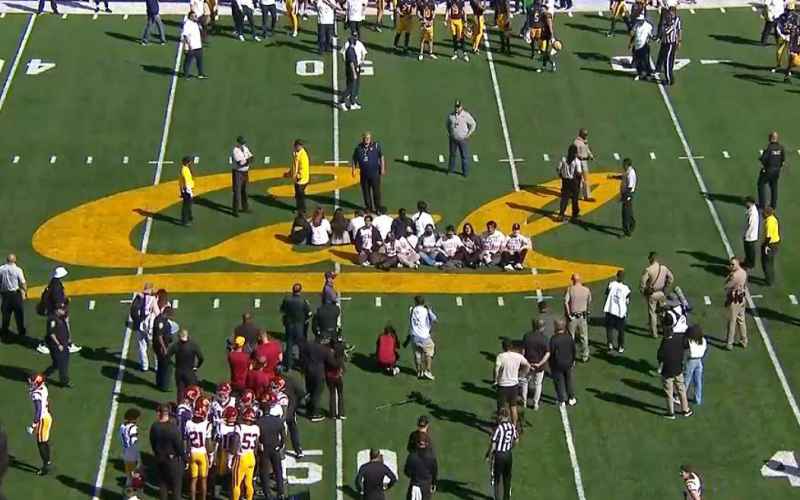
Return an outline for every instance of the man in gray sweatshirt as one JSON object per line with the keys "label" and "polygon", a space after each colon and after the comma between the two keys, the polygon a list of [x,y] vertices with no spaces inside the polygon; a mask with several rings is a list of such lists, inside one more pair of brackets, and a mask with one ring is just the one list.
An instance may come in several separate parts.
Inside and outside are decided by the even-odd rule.
{"label": "man in gray sweatshirt", "polygon": [[447,116],[446,127],[449,138],[449,165],[448,174],[453,173],[455,168],[455,161],[456,153],[460,154],[462,172],[463,176],[467,178],[469,165],[469,158],[468,139],[473,134],[476,129],[477,124],[473,117],[463,107],[459,99],[455,103],[454,111]]}

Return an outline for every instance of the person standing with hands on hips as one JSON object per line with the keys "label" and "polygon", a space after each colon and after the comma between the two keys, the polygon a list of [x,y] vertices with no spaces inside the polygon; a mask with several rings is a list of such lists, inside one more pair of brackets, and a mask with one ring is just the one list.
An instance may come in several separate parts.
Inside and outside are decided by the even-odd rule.
{"label": "person standing with hands on hips", "polygon": [[[761,167],[757,183],[758,192],[759,208],[763,210],[767,206],[777,209],[778,193],[778,182],[781,170],[784,165],[785,159],[785,149],[779,142],[779,137],[778,132],[774,131],[769,134],[769,143],[763,151],[759,158]],[[766,194],[767,186],[769,186],[770,195],[770,199],[768,204]]]}
{"label": "person standing with hands on hips", "polygon": [[305,191],[310,179],[310,167],[308,154],[301,139],[296,139],[293,144],[292,162],[290,170],[284,174],[284,177],[293,179],[294,183],[294,193],[297,211],[306,212]]}
{"label": "person standing with hands on hips", "polygon": [[192,158],[188,156],[184,156],[181,162],[180,175],[179,179],[180,195],[182,200],[181,215],[181,222],[183,226],[191,226],[193,219],[192,211],[194,182],[191,168],[192,162]]}
{"label": "person standing with hands on hips", "polygon": [[362,136],[362,140],[356,147],[353,153],[352,162],[352,176],[355,177],[356,169],[360,170],[360,182],[365,208],[370,212],[375,213],[378,208],[382,206],[381,191],[381,177],[386,174],[385,161],[380,144],[374,141],[371,132],[366,131]]}
{"label": "person standing with hands on hips", "polygon": [[465,110],[460,100],[456,100],[454,104],[454,111],[448,115],[446,123],[446,129],[448,133],[449,143],[449,161],[448,174],[454,173],[455,169],[456,154],[460,154],[462,174],[464,177],[468,177],[469,161],[469,156],[468,139],[475,131],[477,126],[476,122],[470,113]]}
{"label": "person standing with hands on hips", "polygon": [[236,138],[236,144],[232,151],[232,158],[233,162],[232,173],[232,187],[233,191],[232,210],[233,216],[237,217],[240,210],[245,213],[249,212],[247,192],[247,187],[249,180],[249,171],[250,165],[253,155],[246,144],[245,138],[241,135]]}

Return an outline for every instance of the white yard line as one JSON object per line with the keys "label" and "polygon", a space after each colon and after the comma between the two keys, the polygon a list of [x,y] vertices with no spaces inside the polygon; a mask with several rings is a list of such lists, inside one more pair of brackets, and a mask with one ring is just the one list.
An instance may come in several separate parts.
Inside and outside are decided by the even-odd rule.
{"label": "white yard line", "polygon": [[579,500],[586,500],[586,497],[576,451],[570,423],[566,408],[559,405],[559,409],[561,417],[562,425],[564,429],[570,460],[573,470],[576,489]]}
{"label": "white yard line", "polygon": [[[734,253],[730,242],[724,230],[715,206],[708,196],[708,190],[679,121],[670,99],[663,85],[658,85],[661,96],[669,114],[676,132],[682,145],[708,209],[719,234],[728,257],[734,257]],[[758,310],[748,291],[747,298],[747,304],[751,311],[753,319],[758,329],[772,364],[798,425],[800,426],[800,409],[790,387],[784,371],[777,357],[770,337],[759,314]]]}
{"label": "white yard line", "polygon": [[515,191],[519,191],[519,182],[514,155],[512,150],[509,131],[507,123],[502,99],[490,44],[488,37],[484,37],[484,43],[492,81],[493,88],[497,104],[500,122],[503,133],[508,161],[510,167],[513,185]]}
{"label": "white yard line", "polygon": [[[92,500],[99,500],[102,491],[108,464],[108,458],[114,434],[116,421],[119,405],[119,395],[121,391],[131,339],[131,328],[126,328],[115,381],[111,397],[111,404],[105,430],[104,438],[93,490]],[[162,172],[162,163],[164,159],[172,119],[172,115],[182,52],[181,44],[177,44],[175,64],[170,86],[162,131],[162,137],[159,149],[159,160],[153,180],[153,185],[159,185]],[[142,254],[147,253],[152,227],[152,217],[147,217],[145,228],[140,248]],[[144,271],[143,266],[139,266],[135,275],[142,275]],[[177,299],[174,299],[174,306],[177,307]]]}
{"label": "white yard line", "polygon": [[12,82],[31,33],[37,16],[32,14],[21,37],[20,42],[17,48],[14,59],[11,66],[7,77],[0,94],[0,111],[2,111],[5,102]]}

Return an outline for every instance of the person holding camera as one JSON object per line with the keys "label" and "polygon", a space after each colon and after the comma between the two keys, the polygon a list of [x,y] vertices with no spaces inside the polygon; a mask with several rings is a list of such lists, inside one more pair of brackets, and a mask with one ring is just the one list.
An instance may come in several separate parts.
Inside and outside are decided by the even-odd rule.
{"label": "person holding camera", "polygon": [[741,265],[738,259],[734,257],[730,259],[729,268],[729,273],[726,278],[725,285],[725,294],[726,298],[725,303],[728,318],[727,333],[727,341],[726,350],[732,350],[734,343],[738,340],[742,347],[746,348],[748,344],[746,321],[745,316],[746,304],[747,282],[748,276],[746,271]]}

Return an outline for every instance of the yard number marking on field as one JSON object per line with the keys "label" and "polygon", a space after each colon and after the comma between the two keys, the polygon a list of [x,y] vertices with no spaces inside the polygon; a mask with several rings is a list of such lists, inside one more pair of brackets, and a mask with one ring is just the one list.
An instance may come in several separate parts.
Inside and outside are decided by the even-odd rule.
{"label": "yard number marking on field", "polygon": [[791,294],[788,296],[792,305],[798,305],[798,301],[797,297],[793,294]]}
{"label": "yard number marking on field", "polygon": [[438,157],[438,162],[440,163],[444,163],[444,156],[441,154],[439,154]]}
{"label": "yard number marking on field", "polygon": [[30,60],[27,64],[26,75],[39,75],[49,70],[54,68],[57,64],[49,62],[43,62],[41,59],[35,58]]}
{"label": "yard number marking on field", "polygon": [[800,487],[800,477],[797,476],[798,464],[793,451],[777,451],[761,468],[761,475],[766,478],[783,478],[787,479],[792,487]]}
{"label": "yard number marking on field", "polygon": [[711,305],[711,301],[710,297],[706,295],[705,297],[704,295],[704,301],[705,305]]}
{"label": "yard number marking on field", "polygon": [[213,301],[212,305],[213,309],[218,309],[220,305],[220,299],[218,298],[214,298]]}
{"label": "yard number marking on field", "polygon": [[649,155],[651,160],[656,160],[656,156],[654,152],[650,152],[650,154]]}
{"label": "yard number marking on field", "polygon": [[91,156],[87,156],[86,160],[86,164],[89,165],[91,165],[93,162],[93,157]]}
{"label": "yard number marking on field", "polygon": [[498,306],[502,307],[505,305],[504,300],[505,299],[501,296],[498,296],[497,298],[497,302]]}
{"label": "yard number marking on field", "polygon": [[254,307],[255,309],[259,309],[261,306],[261,299],[259,298],[255,298],[254,301]]}
{"label": "yard number marking on field", "polygon": [[382,307],[382,301],[381,297],[377,296],[375,298],[375,307]]}
{"label": "yard number marking on field", "polygon": [[722,154],[725,159],[729,159],[730,157],[729,152],[725,150],[721,152],[723,153]]}
{"label": "yard number marking on field", "polygon": [[52,155],[49,160],[50,164],[55,164],[57,160],[57,156],[56,155]]}
{"label": "yard number marking on field", "polygon": [[89,300],[88,305],[88,310],[92,311],[94,310],[96,305],[96,301],[94,300]]}

